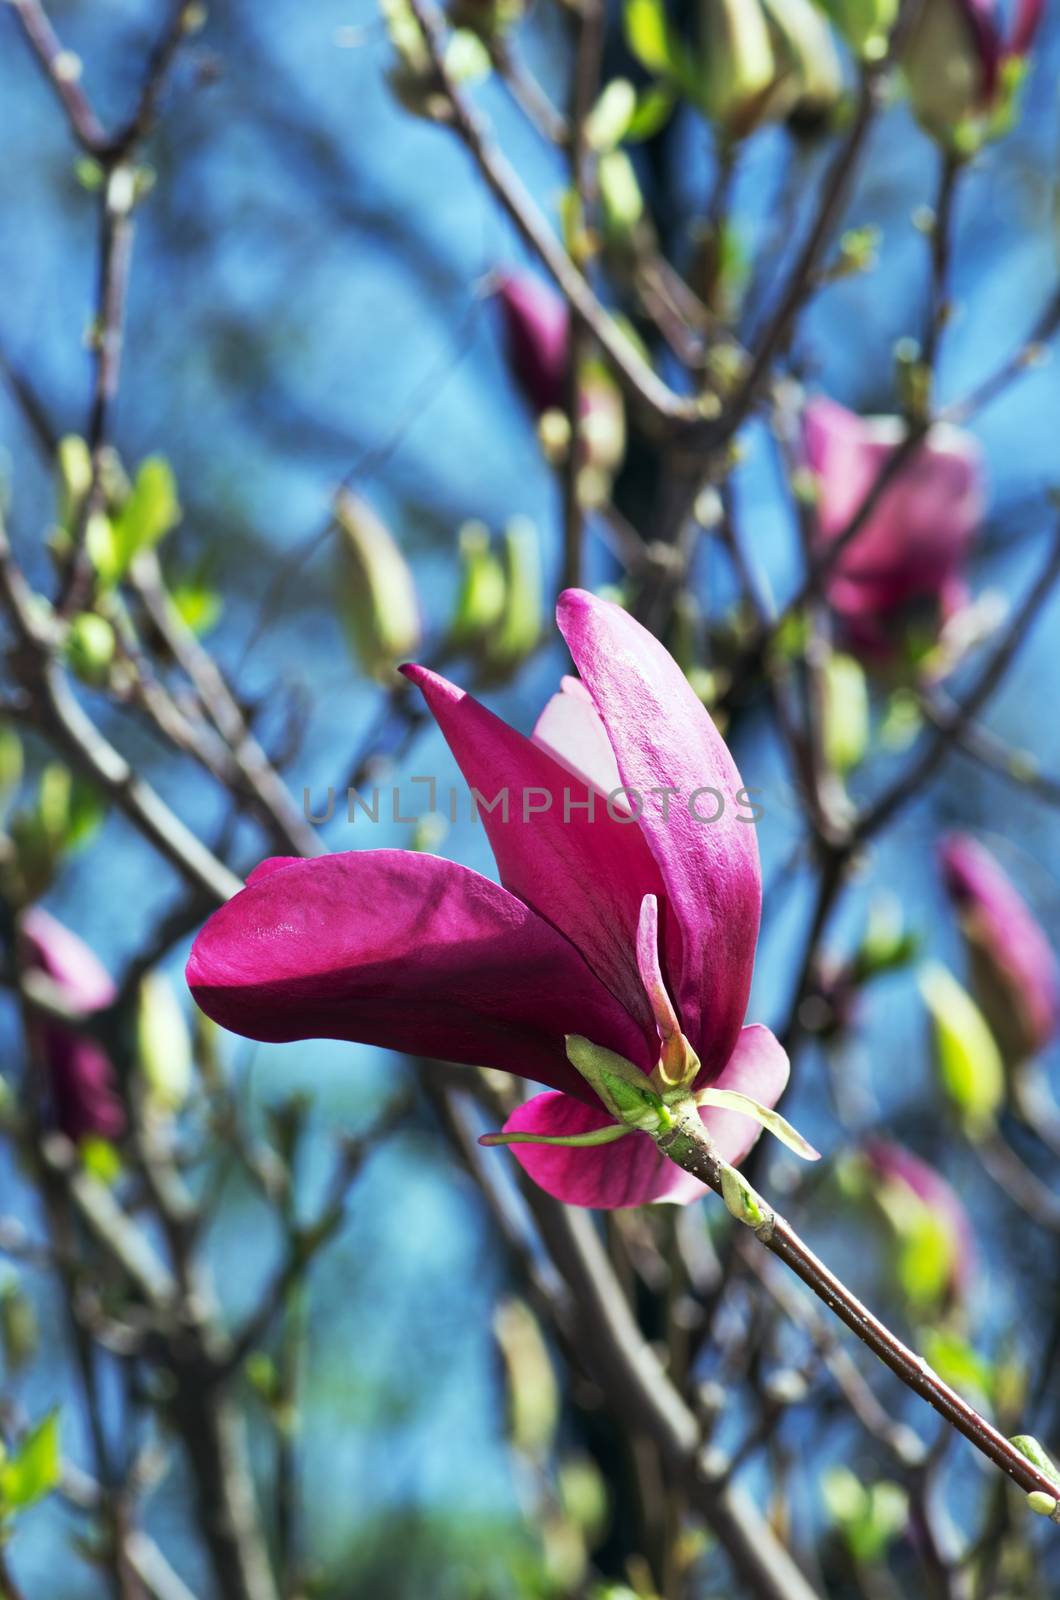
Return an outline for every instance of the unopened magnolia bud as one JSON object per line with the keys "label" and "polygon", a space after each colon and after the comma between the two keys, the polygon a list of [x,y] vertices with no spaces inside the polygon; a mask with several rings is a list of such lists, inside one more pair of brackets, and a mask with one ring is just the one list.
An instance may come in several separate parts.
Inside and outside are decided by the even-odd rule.
{"label": "unopened magnolia bud", "polygon": [[56,451],[58,518],[60,524],[67,533],[72,531],[85,498],[89,493],[92,482],[92,461],[87,443],[80,436],[70,435],[60,440]]}
{"label": "unopened magnolia bud", "polygon": [[451,0],[447,10],[453,29],[469,31],[488,43],[495,40],[519,21],[525,12],[524,0]]}
{"label": "unopened magnolia bud", "polygon": [[65,643],[65,654],[71,669],[85,683],[98,686],[106,682],[114,659],[116,644],[113,627],[106,619],[94,613],[83,613],[73,619]]}
{"label": "unopened magnolia bud", "polygon": [[136,1037],[139,1064],[152,1106],[162,1112],[171,1113],[179,1110],[187,1098],[192,1078],[192,1050],[190,1034],[183,1010],[170,983],[162,973],[152,972],[142,980],[137,998]]}
{"label": "unopened magnolia bud", "polygon": [[495,628],[488,637],[485,653],[487,674],[506,677],[535,650],[541,638],[544,618],[544,592],[538,535],[532,523],[522,518],[516,518],[506,527],[502,545],[504,597],[501,613]]}
{"label": "unopened magnolia bud", "polygon": [[973,153],[987,139],[1004,131],[1012,116],[1023,60],[1031,48],[1044,8],[1037,0],[1023,0],[1017,5],[1010,35],[1004,36],[997,6],[977,0],[925,0],[916,10],[900,57],[914,114],[927,133],[952,154],[960,157]]}
{"label": "unopened magnolia bud", "polygon": [[842,91],[842,70],[830,29],[813,0],[764,0],[769,21],[778,71],[778,105],[775,113],[788,116],[797,130],[811,130],[838,104]]}
{"label": "unopened magnolia bud", "polygon": [[972,836],[956,833],[945,837],[938,853],[944,884],[955,908],[970,958],[972,989],[1009,1068],[1015,1068],[1042,1052],[1060,1030],[1060,967],[1044,929],[995,857]]}
{"label": "unopened magnolia bud", "polygon": [[565,303],[554,289],[540,278],[527,273],[503,275],[497,291],[504,325],[508,365],[521,391],[537,415],[564,406],[569,357],[570,335],[569,315]]}
{"label": "unopened magnolia bud", "polygon": [[701,102],[708,116],[728,137],[738,139],[754,131],[767,112],[769,99],[776,80],[776,64],[765,12],[759,0],[700,0],[699,8],[702,78]]}
{"label": "unopened magnolia bud", "polygon": [[472,645],[486,636],[499,622],[504,607],[506,587],[504,570],[492,547],[488,530],[482,522],[469,522],[460,529],[458,540],[461,580],[449,631],[450,643],[458,649]]}
{"label": "unopened magnolia bud", "polygon": [[368,674],[385,680],[399,661],[416,653],[421,641],[420,615],[412,573],[393,537],[376,513],[364,501],[343,489],[337,497],[334,510],[338,537],[338,601],[342,621],[355,656]]}
{"label": "unopened magnolia bud", "polygon": [[937,1065],[942,1087],[970,1136],[980,1135],[991,1127],[1004,1097],[1004,1073],[997,1045],[984,1018],[972,999],[952,975],[940,964],[926,966],[920,977],[920,991],[932,1017]]}
{"label": "unopened magnolia bud", "polygon": [[879,60],[885,54],[890,33],[898,14],[899,0],[822,0],[823,8],[830,16],[839,32],[847,41],[855,54],[867,60]]}
{"label": "unopened magnolia bud", "polygon": [[23,1292],[17,1281],[9,1279],[0,1290],[0,1340],[6,1365],[11,1373],[18,1373],[32,1360],[39,1346],[39,1328],[33,1305]]}

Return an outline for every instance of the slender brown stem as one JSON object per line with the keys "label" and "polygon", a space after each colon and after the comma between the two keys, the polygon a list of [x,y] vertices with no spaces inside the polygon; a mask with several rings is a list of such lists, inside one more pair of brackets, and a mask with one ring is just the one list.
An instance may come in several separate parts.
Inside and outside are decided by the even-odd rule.
{"label": "slender brown stem", "polygon": [[[786,1220],[751,1190],[759,1214],[753,1224],[756,1238],[802,1280],[832,1313],[850,1329],[910,1390],[928,1402],[941,1416],[1027,1493],[1038,1491],[1056,1499],[1056,1485],[1027,1459],[1008,1439],[948,1384],[861,1302],[811,1250]],[[656,1137],[659,1149],[721,1196],[725,1169],[694,1107],[677,1117],[675,1128]]]}
{"label": "slender brown stem", "polygon": [[[601,0],[582,0],[577,22],[578,36],[569,121],[571,190],[575,198],[575,230],[577,237],[572,247],[574,261],[584,273],[589,268],[588,251],[584,244],[588,227],[588,214],[595,186],[595,163],[586,132],[588,119],[599,88],[604,37],[604,8]],[[564,524],[561,588],[577,587],[582,583],[584,526],[581,486],[583,460],[581,447],[584,367],[593,345],[585,323],[577,321],[571,326],[565,401],[569,432],[568,452],[563,476]]]}

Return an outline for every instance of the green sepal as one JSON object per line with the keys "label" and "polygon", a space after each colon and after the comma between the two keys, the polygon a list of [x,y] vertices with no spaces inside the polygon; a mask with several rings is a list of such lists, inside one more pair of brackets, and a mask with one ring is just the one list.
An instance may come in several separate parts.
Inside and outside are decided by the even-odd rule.
{"label": "green sepal", "polygon": [[519,1144],[540,1145],[573,1148],[585,1148],[610,1144],[634,1131],[631,1127],[615,1123],[580,1134],[565,1136],[552,1136],[518,1132],[509,1133],[500,1132],[481,1135],[478,1141],[481,1146],[492,1147]]}
{"label": "green sepal", "polygon": [[738,1221],[755,1229],[768,1220],[766,1214],[762,1209],[759,1196],[747,1180],[735,1169],[727,1164],[721,1164],[722,1195],[727,1211]]}
{"label": "green sepal", "polygon": [[1011,1437],[1009,1442],[1023,1455],[1046,1477],[1060,1489],[1060,1470],[1037,1439],[1030,1435],[1017,1435]]}
{"label": "green sepal", "polygon": [[733,1111],[750,1117],[775,1136],[788,1148],[802,1159],[813,1161],[820,1159],[820,1153],[778,1112],[765,1106],[751,1097],[738,1092],[707,1088],[694,1095],[697,1106],[712,1106]]}
{"label": "green sepal", "polygon": [[608,1110],[622,1124],[651,1133],[666,1131],[673,1126],[673,1118],[665,1102],[649,1085],[649,1080],[643,1072],[625,1058],[578,1035],[567,1035],[565,1043],[568,1059],[590,1085]]}

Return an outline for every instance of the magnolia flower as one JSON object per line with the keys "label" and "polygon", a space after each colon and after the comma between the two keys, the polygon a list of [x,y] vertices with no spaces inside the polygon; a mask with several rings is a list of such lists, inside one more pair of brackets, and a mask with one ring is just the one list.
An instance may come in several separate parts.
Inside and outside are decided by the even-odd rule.
{"label": "magnolia flower", "polygon": [[[861,530],[836,558],[827,581],[828,602],[842,621],[850,643],[867,655],[886,654],[893,648],[896,633],[926,607],[936,625],[962,607],[967,597],[963,574],[983,504],[982,463],[977,443],[967,434],[944,424],[931,428],[923,444],[890,483]],[[837,538],[855,516],[904,433],[905,424],[897,417],[860,417],[827,398],[811,400],[804,413],[805,459],[817,482],[819,536],[826,544]]]}
{"label": "magnolia flower", "polygon": [[[761,908],[761,878],[754,830],[741,815],[742,781],[709,716],[666,649],[620,608],[575,589],[561,596],[557,618],[580,674],[551,699],[529,740],[448,681],[420,665],[403,669],[420,688],[475,795],[503,885],[435,856],[386,849],[262,863],[244,890],[210,919],[193,946],[186,976],[205,1013],[238,1034],[270,1042],[329,1036],[513,1073],[549,1087],[513,1112],[504,1133],[536,1138],[594,1135],[610,1140],[581,1148],[519,1142],[514,1155],[540,1186],[569,1203],[605,1208],[698,1198],[703,1186],[662,1156],[648,1133],[623,1131],[565,1053],[568,1034],[625,1058],[647,1075],[662,1061],[700,1062],[694,1087],[737,1091],[772,1107],[786,1084],[789,1063],[778,1041],[762,1026],[743,1027]],[[726,1161],[743,1159],[760,1130],[746,1115],[713,1107],[700,1111]]]}
{"label": "magnolia flower", "polygon": [[901,56],[913,111],[925,130],[947,147],[964,154],[975,148],[982,131],[976,124],[987,124],[1004,109],[1015,86],[1009,64],[1020,65],[1031,48],[1044,10],[1044,0],[1017,0],[1010,33],[1004,34],[997,0],[927,0],[918,8]]}
{"label": "magnolia flower", "polygon": [[1000,865],[982,845],[967,835],[955,833],[942,840],[939,856],[945,886],[956,907],[972,959],[974,991],[991,1030],[1009,1065],[1017,1065],[1040,1053],[1060,1028],[1060,967],[1041,926]]}
{"label": "magnolia flower", "polygon": [[[113,1141],[125,1132],[126,1114],[118,1093],[113,1065],[100,1045],[90,1037],[52,1022],[33,1019],[30,1028],[35,1051],[45,1071],[52,1116],[56,1125],[74,1142],[91,1135]],[[24,913],[20,923],[21,960],[25,971],[39,971],[55,982],[74,1007],[89,1014],[112,1004],[117,991],[108,973],[85,943],[45,911],[35,906]]]}
{"label": "magnolia flower", "polygon": [[929,1164],[901,1145],[880,1139],[868,1139],[862,1151],[875,1176],[887,1187],[897,1192],[898,1205],[888,1207],[888,1194],[877,1191],[876,1198],[891,1217],[898,1234],[917,1233],[915,1220],[903,1205],[903,1196],[912,1198],[915,1207],[922,1207],[930,1214],[944,1249],[943,1288],[956,1295],[962,1294],[967,1288],[975,1267],[974,1233],[966,1209],[949,1182]]}

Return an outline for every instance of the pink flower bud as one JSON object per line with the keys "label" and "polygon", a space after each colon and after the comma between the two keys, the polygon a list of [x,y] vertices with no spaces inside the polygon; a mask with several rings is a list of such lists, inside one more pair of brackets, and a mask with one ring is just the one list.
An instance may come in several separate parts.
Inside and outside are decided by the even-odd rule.
{"label": "pink flower bud", "polygon": [[503,276],[498,292],[505,330],[508,362],[517,384],[537,415],[564,404],[569,356],[569,314],[561,297],[542,280],[528,274]]}
{"label": "pink flower bud", "polygon": [[[836,559],[827,582],[828,603],[844,624],[850,645],[867,657],[889,655],[912,619],[925,615],[935,628],[965,602],[964,570],[982,510],[983,474],[978,446],[971,436],[947,425],[931,428],[923,444],[889,484],[862,528]],[[817,483],[819,535],[826,544],[839,537],[858,511],[905,432],[900,417],[861,417],[825,397],[809,402],[804,415],[804,455]]]}
{"label": "pink flower bud", "polygon": [[863,1153],[876,1177],[884,1183],[901,1187],[929,1210],[945,1236],[948,1247],[949,1263],[948,1287],[952,1294],[961,1294],[966,1290],[975,1267],[974,1231],[965,1207],[950,1183],[928,1163],[901,1145],[874,1137],[866,1141]]}
{"label": "pink flower bud", "polygon": [[[52,1121],[74,1142],[92,1135],[112,1141],[125,1133],[126,1115],[117,1091],[115,1071],[104,1050],[94,1039],[50,1021],[33,1020],[30,1035],[46,1076]],[[43,909],[32,907],[22,916],[20,928],[21,956],[24,970],[41,972],[51,979],[77,1009],[90,1013],[104,1008],[114,1001],[116,990],[112,980],[88,946]]]}
{"label": "pink flower bud", "polygon": [[972,961],[972,985],[978,1002],[1008,1065],[1017,1065],[1040,1052],[1056,1034],[1060,1021],[1060,966],[1038,921],[994,857],[979,843],[965,834],[952,834],[942,841],[939,854],[945,887],[956,907]]}

